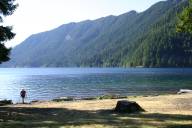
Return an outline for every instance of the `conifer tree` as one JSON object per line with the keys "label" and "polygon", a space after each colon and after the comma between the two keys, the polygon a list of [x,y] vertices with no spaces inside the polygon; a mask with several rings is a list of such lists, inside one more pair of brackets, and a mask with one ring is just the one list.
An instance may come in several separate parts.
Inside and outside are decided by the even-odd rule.
{"label": "conifer tree", "polygon": [[[10,60],[9,59],[10,48],[6,48],[4,44],[7,41],[12,39],[15,35],[11,30],[12,30],[12,27],[8,26],[6,26],[0,25],[0,63]],[[16,1],[14,0],[0,0],[0,21],[1,25],[3,23],[3,19],[7,16],[12,15],[14,11],[18,5],[13,3]]]}

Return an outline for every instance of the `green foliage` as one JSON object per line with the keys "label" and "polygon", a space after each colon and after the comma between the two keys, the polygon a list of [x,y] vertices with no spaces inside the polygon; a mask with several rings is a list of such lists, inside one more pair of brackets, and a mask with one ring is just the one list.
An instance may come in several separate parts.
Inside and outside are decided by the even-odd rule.
{"label": "green foliage", "polygon": [[192,0],[188,0],[189,2],[189,4],[183,11],[179,16],[179,21],[177,25],[177,31],[179,32],[183,32],[192,34]]}
{"label": "green foliage", "polygon": [[192,52],[191,50],[192,46],[192,42],[191,44],[192,39],[191,35],[187,33],[176,33],[175,30],[175,26],[177,21],[176,17],[178,12],[184,7],[186,6],[186,2],[184,3],[180,3],[179,6],[174,7],[169,9],[159,21],[150,29],[149,33],[147,33],[145,38],[140,42],[140,47],[136,49],[131,60],[131,65],[137,66],[142,65],[140,66],[151,67],[191,67],[192,65],[191,59],[192,57]]}
{"label": "green foliage", "polygon": [[[7,27],[1,26],[0,27],[0,63],[10,60],[9,59],[8,55],[9,56],[10,49],[6,48],[3,43],[5,41],[9,40],[13,38],[15,34],[11,32],[11,30],[12,28],[8,26]],[[14,10],[16,9],[17,5],[14,4],[14,1],[16,0],[1,0],[0,3],[0,22],[3,22],[3,16],[7,16],[13,14]]]}

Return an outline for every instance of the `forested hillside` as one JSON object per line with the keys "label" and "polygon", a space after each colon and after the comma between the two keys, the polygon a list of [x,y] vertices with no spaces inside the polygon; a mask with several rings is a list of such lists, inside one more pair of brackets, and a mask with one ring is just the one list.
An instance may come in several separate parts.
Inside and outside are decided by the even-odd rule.
{"label": "forested hillside", "polygon": [[138,13],[133,11],[117,16],[110,16],[91,21],[89,20],[77,23],[72,23],[63,25],[53,30],[33,35],[28,38],[23,42],[12,50],[11,61],[7,63],[3,64],[3,66],[10,67],[81,67],[79,66],[88,67],[125,67],[134,66],[157,67],[192,67],[192,37],[184,33],[176,33],[177,14],[188,4],[187,0],[169,0],[167,1],[159,2],[144,12]]}
{"label": "forested hillside", "polygon": [[142,65],[146,67],[191,67],[192,65],[192,37],[190,34],[184,33],[177,33],[176,30],[177,15],[178,15],[186,4],[186,1],[185,3],[181,3],[181,5],[173,7],[167,10],[167,11],[160,19],[157,23],[153,25],[149,32],[139,41],[140,43],[139,47],[137,47],[131,57],[130,61],[129,61],[131,65]]}

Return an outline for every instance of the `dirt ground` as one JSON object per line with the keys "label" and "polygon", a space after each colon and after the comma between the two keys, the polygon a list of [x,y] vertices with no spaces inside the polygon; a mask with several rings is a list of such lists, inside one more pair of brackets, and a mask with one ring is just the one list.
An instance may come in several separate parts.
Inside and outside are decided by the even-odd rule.
{"label": "dirt ground", "polygon": [[36,127],[54,128],[71,127],[83,127],[87,128],[91,127],[100,128],[106,127],[119,128],[123,127],[130,128],[192,128],[192,94],[182,94],[180,95],[170,95],[152,96],[148,96],[128,97],[127,100],[136,101],[140,106],[147,111],[142,113],[128,114],[119,114],[112,111],[116,104],[119,99],[93,100],[70,101],[64,102],[52,102],[54,101],[46,102],[39,102],[31,104],[20,104],[8,106],[0,107],[0,128],[4,128]]}

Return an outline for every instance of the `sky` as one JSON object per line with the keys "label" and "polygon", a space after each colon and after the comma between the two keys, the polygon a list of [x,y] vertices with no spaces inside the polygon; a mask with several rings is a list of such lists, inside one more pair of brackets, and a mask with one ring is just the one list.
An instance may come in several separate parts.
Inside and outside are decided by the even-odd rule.
{"label": "sky", "polygon": [[141,12],[145,10],[157,2],[163,0],[16,0],[19,6],[16,10],[13,15],[4,18],[4,25],[13,26],[13,30],[16,34],[15,38],[5,43],[7,47],[13,47],[17,45],[23,41],[28,37],[33,34],[53,29],[63,24],[66,24],[72,22],[77,22],[85,20],[92,20],[110,15],[119,15],[128,12],[132,10],[136,10],[137,12]]}

